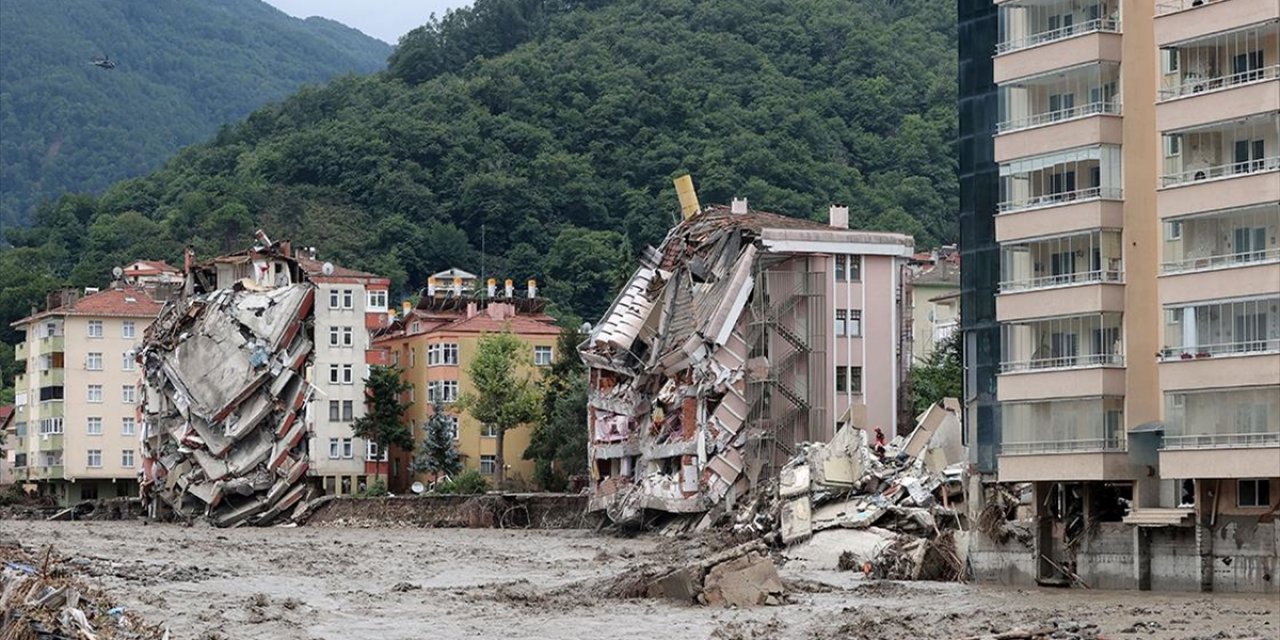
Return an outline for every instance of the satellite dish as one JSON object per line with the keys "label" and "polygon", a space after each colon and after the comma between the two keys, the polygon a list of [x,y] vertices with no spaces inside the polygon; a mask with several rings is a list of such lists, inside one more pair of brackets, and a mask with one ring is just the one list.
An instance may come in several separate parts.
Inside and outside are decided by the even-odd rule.
{"label": "satellite dish", "polygon": [[112,269],[112,273],[115,278],[118,279],[123,276],[123,268],[117,266]]}
{"label": "satellite dish", "polygon": [[411,490],[416,494],[421,494],[425,489],[424,485],[420,482],[414,482],[412,486],[411,485]]}
{"label": "satellite dish", "polygon": [[322,273],[327,276],[332,275],[335,268],[333,264],[329,262],[325,262],[322,266]]}

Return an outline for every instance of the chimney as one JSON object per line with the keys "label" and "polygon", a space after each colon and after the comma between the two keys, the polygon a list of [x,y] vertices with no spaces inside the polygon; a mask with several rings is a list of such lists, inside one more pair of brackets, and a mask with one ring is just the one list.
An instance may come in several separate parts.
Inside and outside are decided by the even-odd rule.
{"label": "chimney", "polygon": [[477,305],[475,301],[468,301],[466,308],[466,316],[468,319],[473,318],[477,315]]}
{"label": "chimney", "polygon": [[402,303],[402,312],[405,317],[409,316],[412,310],[412,303],[408,300],[403,300]]}
{"label": "chimney", "polygon": [[491,298],[495,297],[496,293],[496,279],[490,277],[487,281],[487,297]]}
{"label": "chimney", "polygon": [[682,218],[686,220],[697,214],[700,210],[700,206],[692,180],[691,175],[685,175],[677,178],[673,181],[675,186],[682,213]]}
{"label": "chimney", "polygon": [[506,298],[511,298],[514,296],[514,292],[513,279],[507,278],[504,283],[504,293]]}
{"label": "chimney", "polygon": [[453,283],[452,290],[455,297],[461,297],[462,293],[462,278],[457,276],[453,277]]}
{"label": "chimney", "polygon": [[829,212],[829,225],[836,228],[847,229],[849,226],[849,209],[847,206],[835,205],[831,205]]}
{"label": "chimney", "polygon": [[748,202],[746,198],[739,198],[735,197],[732,201],[731,208],[731,214],[744,214],[748,213]]}
{"label": "chimney", "polygon": [[437,281],[435,277],[429,277],[427,287],[427,295],[430,297],[435,297],[437,288]]}
{"label": "chimney", "polygon": [[313,260],[317,259],[317,248],[313,246],[308,248],[309,257]]}
{"label": "chimney", "polygon": [[537,284],[535,279],[529,279],[527,283],[527,297],[532,299],[537,297]]}

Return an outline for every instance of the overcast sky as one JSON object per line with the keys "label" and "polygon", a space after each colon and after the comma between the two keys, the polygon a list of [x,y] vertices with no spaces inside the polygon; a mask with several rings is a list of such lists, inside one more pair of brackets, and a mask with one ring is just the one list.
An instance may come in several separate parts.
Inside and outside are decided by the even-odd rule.
{"label": "overcast sky", "polygon": [[432,13],[442,15],[449,9],[472,4],[471,0],[265,0],[270,4],[291,15],[303,18],[318,15],[338,21],[391,44],[396,44],[400,36],[412,29],[426,23]]}

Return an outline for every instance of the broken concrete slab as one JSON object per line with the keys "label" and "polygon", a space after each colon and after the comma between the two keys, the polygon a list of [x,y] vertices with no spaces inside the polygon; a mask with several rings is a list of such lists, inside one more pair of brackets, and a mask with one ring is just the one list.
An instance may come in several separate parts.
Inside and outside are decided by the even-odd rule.
{"label": "broken concrete slab", "polygon": [[715,566],[708,571],[703,588],[703,598],[708,606],[735,607],[742,608],[770,604],[778,604],[786,592],[774,563],[767,556],[751,553]]}

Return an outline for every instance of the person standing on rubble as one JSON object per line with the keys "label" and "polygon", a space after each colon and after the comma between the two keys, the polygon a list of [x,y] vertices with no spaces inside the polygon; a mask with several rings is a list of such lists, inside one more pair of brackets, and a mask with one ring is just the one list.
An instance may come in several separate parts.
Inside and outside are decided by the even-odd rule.
{"label": "person standing on rubble", "polygon": [[880,459],[884,458],[886,442],[885,436],[882,430],[879,426],[874,427],[875,439],[874,450],[876,454]]}

